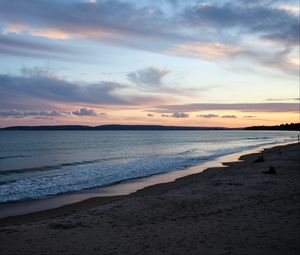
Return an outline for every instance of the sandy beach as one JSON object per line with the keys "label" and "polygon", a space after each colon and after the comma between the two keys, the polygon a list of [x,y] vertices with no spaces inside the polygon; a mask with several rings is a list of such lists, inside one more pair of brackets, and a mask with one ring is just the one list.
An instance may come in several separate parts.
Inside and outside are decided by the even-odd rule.
{"label": "sandy beach", "polygon": [[[300,164],[299,160],[300,152],[300,144],[293,144],[264,150],[262,153],[242,156],[240,162],[226,163],[226,168],[212,168],[200,173],[184,177],[173,182],[151,186],[127,196],[121,196],[90,199],[86,201],[52,210],[4,219],[0,220],[0,254],[189,254],[299,254],[300,248]],[[277,174],[266,174],[262,171],[268,171],[271,166],[275,168]],[[254,162],[259,156],[263,156],[264,162]]]}

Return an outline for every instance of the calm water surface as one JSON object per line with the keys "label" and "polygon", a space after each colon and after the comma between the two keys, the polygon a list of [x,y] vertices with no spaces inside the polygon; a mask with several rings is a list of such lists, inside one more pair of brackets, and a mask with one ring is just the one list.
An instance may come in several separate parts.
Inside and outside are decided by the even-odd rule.
{"label": "calm water surface", "polygon": [[188,168],[209,160],[225,155],[265,145],[293,141],[297,139],[297,133],[288,131],[0,131],[0,202],[14,201],[28,199],[36,199],[67,192],[81,190],[110,184],[129,179],[142,177]]}

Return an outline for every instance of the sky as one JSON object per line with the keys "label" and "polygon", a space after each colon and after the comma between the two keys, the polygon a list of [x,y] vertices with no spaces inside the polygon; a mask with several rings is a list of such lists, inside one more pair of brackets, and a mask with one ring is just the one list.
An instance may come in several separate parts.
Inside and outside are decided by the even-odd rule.
{"label": "sky", "polygon": [[133,124],[240,127],[259,125],[274,125],[299,121],[299,0],[221,0],[211,1],[191,0],[187,1],[173,0],[29,0],[0,0],[0,126],[27,125],[76,125]]}

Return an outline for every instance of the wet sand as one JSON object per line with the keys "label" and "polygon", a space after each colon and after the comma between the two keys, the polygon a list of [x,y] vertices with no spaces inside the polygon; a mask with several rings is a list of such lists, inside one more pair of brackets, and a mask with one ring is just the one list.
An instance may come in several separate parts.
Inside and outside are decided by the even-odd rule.
{"label": "wet sand", "polygon": [[[0,220],[0,254],[299,254],[300,250],[300,144],[294,144],[265,150],[261,153],[242,156],[242,161],[229,163],[227,168],[211,168],[199,173],[181,178],[173,182],[155,185],[126,196],[94,198],[75,204],[51,210],[20,216],[12,217]],[[275,167],[277,174],[263,174],[271,166]],[[265,161],[254,163],[255,159],[260,155],[264,156]]]}

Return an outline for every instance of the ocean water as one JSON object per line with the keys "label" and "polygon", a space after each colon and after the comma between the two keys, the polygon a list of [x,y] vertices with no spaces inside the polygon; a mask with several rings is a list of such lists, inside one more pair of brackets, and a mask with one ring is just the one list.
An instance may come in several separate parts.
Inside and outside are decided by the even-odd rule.
{"label": "ocean water", "polygon": [[297,133],[288,131],[0,131],[0,203],[28,199],[38,199],[53,195],[107,185],[126,180],[136,178],[188,168],[221,156],[265,145],[287,142],[297,141]]}

